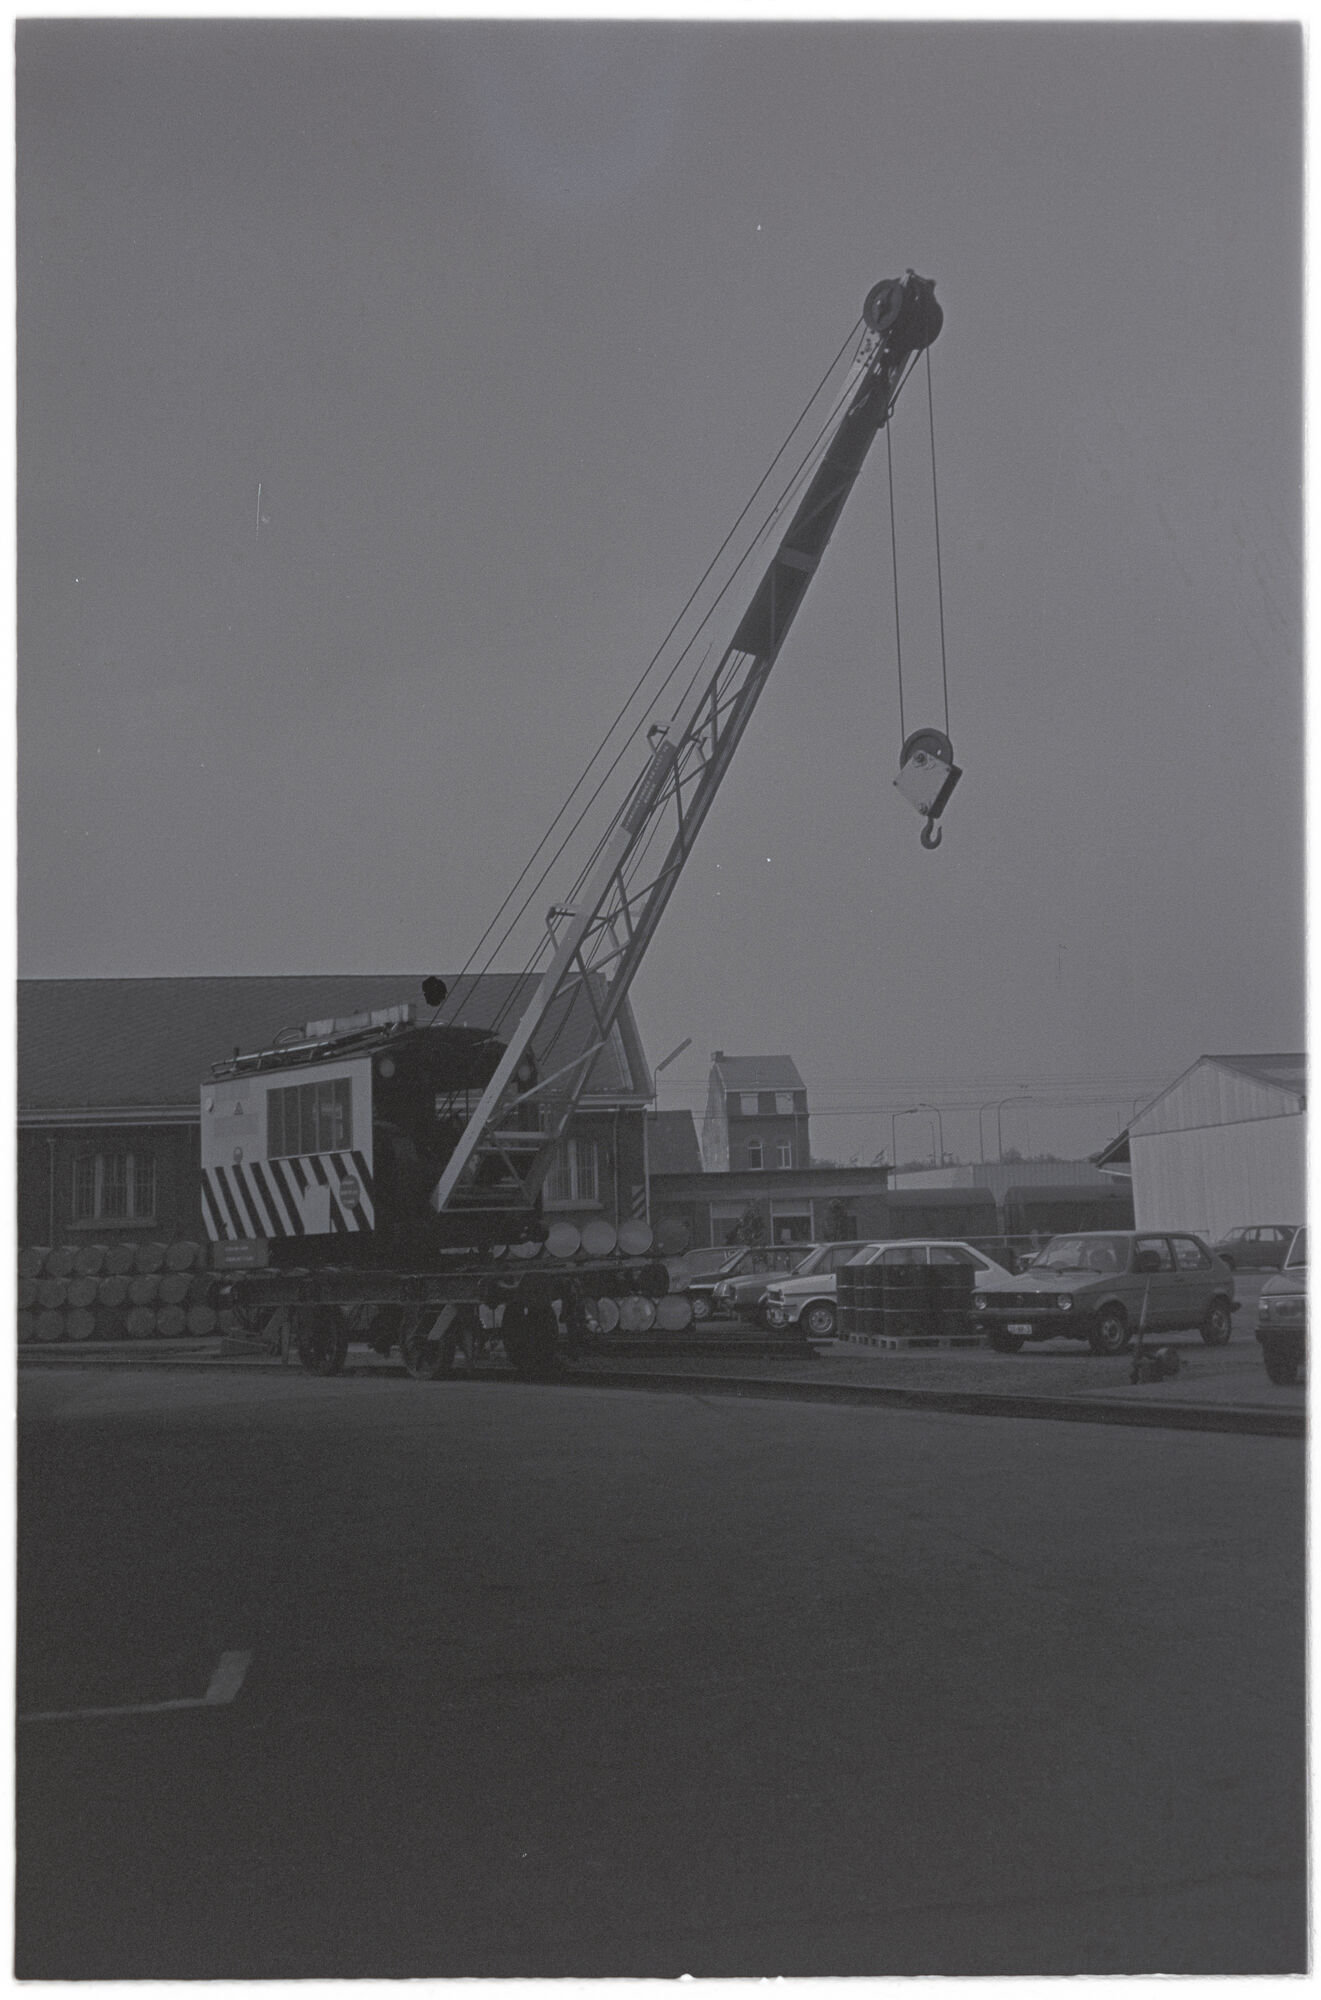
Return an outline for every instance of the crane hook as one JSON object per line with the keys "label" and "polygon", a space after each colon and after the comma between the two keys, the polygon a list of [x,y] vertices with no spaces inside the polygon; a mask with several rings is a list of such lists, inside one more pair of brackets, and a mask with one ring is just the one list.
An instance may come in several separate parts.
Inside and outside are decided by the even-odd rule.
{"label": "crane hook", "polygon": [[933,850],[941,844],[942,836],[942,829],[937,825],[934,813],[928,813],[926,823],[920,835],[921,844],[928,850]]}

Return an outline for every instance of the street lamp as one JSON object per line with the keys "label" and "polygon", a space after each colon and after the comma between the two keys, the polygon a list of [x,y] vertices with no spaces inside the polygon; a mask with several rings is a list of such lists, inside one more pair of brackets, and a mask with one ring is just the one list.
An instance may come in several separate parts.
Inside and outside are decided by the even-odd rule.
{"label": "street lamp", "polygon": [[898,1117],[921,1111],[933,1112],[937,1121],[935,1131],[939,1134],[935,1142],[939,1146],[942,1164],[943,1162],[943,1128],[939,1109],[929,1103],[923,1102],[891,1113],[892,1134],[891,1153],[894,1168],[897,1168],[896,1123]]}
{"label": "street lamp", "polygon": [[943,1138],[943,1121],[939,1107],[924,1101],[914,1108],[929,1111],[934,1114],[936,1121],[938,1151],[939,1155],[938,1164],[943,1167],[945,1156]]}
{"label": "street lamp", "polygon": [[1014,1098],[1027,1090],[1029,1086],[1018,1086],[1015,1092],[1010,1094],[998,1102],[996,1106],[997,1120],[997,1158],[1003,1163],[1003,1146],[1001,1113],[1005,1104],[1011,1102]]}

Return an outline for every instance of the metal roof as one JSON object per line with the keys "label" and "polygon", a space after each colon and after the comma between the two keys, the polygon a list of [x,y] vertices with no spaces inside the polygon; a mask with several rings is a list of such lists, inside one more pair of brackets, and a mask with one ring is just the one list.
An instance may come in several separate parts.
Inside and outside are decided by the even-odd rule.
{"label": "metal roof", "polygon": [[[197,1106],[199,1086],[213,1064],[240,1048],[245,1052],[268,1047],[282,1031],[314,1020],[416,1001],[421,1023],[433,1013],[421,999],[421,974],[37,980],[19,980],[17,990],[17,1096],[19,1113]],[[487,973],[455,980],[438,1019],[509,1032],[531,997],[535,976]],[[595,1061],[588,1096],[645,1100],[650,1087],[644,1055],[627,1002],[618,1021],[619,1030]],[[555,1040],[553,1067],[558,1067],[589,1043],[590,1010],[578,1003]],[[554,1023],[533,1041],[540,1061]]]}
{"label": "metal roof", "polygon": [[1198,1061],[1214,1063],[1293,1093],[1305,1094],[1307,1087],[1307,1058],[1305,1054],[1212,1054],[1202,1056]]}

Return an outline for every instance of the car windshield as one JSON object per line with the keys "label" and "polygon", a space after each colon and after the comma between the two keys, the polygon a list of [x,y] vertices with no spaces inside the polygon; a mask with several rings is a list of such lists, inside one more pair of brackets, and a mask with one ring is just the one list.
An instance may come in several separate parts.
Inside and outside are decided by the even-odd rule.
{"label": "car windshield", "polygon": [[1223,1239],[1227,1243],[1233,1243],[1246,1239],[1249,1232],[1247,1226],[1239,1226],[1229,1230]]}
{"label": "car windshield", "polygon": [[1034,1259],[1033,1270],[1117,1272],[1127,1269],[1129,1245],[1125,1238],[1084,1235],[1055,1236]]}
{"label": "car windshield", "polygon": [[1298,1229],[1290,1246],[1286,1257],[1284,1269],[1301,1268],[1307,1266],[1307,1228],[1303,1227]]}

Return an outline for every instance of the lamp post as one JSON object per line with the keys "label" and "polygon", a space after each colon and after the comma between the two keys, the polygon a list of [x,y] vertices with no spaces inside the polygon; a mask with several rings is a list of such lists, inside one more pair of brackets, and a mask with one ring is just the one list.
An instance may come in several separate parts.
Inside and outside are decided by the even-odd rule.
{"label": "lamp post", "polygon": [[996,1106],[997,1120],[997,1159],[1003,1162],[1003,1145],[1001,1116],[1004,1105],[1011,1102],[1014,1098],[1027,1090],[1028,1086],[1018,1086],[1016,1092],[1010,1094],[998,1102]]}
{"label": "lamp post", "polygon": [[[644,1203],[645,1217],[649,1225],[651,1220],[650,1205],[649,1118],[651,1114],[644,1110],[643,1138],[644,1192]],[[691,1045],[692,1037],[687,1037],[653,1068],[651,1078],[652,1084],[651,1103],[658,1113],[658,1075]]]}
{"label": "lamp post", "polygon": [[938,1156],[938,1165],[944,1166],[943,1120],[939,1107],[924,1101],[918,1104],[915,1109],[930,1111],[934,1116],[936,1121]]}
{"label": "lamp post", "polygon": [[943,1125],[939,1108],[924,1101],[891,1113],[892,1135],[891,1151],[892,1161],[892,1171],[898,1167],[895,1132],[898,1117],[921,1111],[933,1112],[937,1123],[932,1132],[939,1135],[934,1138],[934,1143],[939,1146],[941,1164],[943,1161]]}

